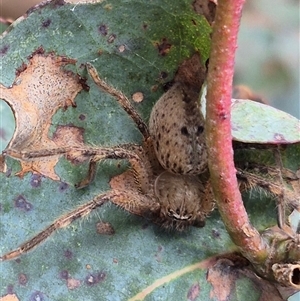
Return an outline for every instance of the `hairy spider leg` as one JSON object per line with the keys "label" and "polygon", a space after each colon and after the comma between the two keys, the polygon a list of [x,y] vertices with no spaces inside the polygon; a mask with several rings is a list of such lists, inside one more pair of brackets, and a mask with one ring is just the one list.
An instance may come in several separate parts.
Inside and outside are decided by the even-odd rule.
{"label": "hairy spider leg", "polygon": [[[133,214],[145,217],[150,218],[160,210],[160,206],[158,202],[153,201],[153,192],[149,177],[151,170],[147,169],[145,165],[147,162],[146,158],[141,158],[138,154],[133,151],[124,149],[119,147],[107,148],[91,148],[93,147],[68,149],[72,156],[84,156],[91,157],[92,163],[93,165],[100,160],[109,159],[126,159],[130,162],[136,186],[131,190],[121,190],[115,189],[95,197],[94,199],[80,206],[74,210],[66,214],[59,218],[44,230],[14,250],[0,257],[0,261],[10,260],[30,251],[45,240],[57,230],[65,227],[75,220],[83,217],[89,214],[93,210],[101,206],[106,202],[109,201]],[[132,149],[141,147],[132,145],[130,145]]]}
{"label": "hairy spider leg", "polygon": [[[149,161],[150,159],[153,166],[157,166],[156,158],[154,158],[154,152],[150,135],[148,128],[146,124],[132,105],[128,98],[124,94],[108,84],[102,79],[100,77],[95,67],[91,63],[86,63],[87,71],[88,69],[89,74],[98,87],[103,91],[114,97],[132,119],[143,136],[144,140],[143,144],[146,152],[148,167],[147,165],[148,174],[151,170],[151,165]],[[96,166],[97,161],[102,160],[97,155],[90,160],[89,167],[88,176],[75,186],[78,188],[82,188],[88,185],[94,179],[96,172]],[[135,176],[140,178],[140,182],[141,188],[144,193],[149,184],[148,177],[144,177],[145,173],[145,168],[141,169],[138,165],[132,169],[135,171]],[[127,148],[131,149],[132,148],[130,144],[126,145],[122,145],[121,147],[126,149]],[[130,163],[133,164],[133,162]]]}
{"label": "hairy spider leg", "polygon": [[134,191],[113,190],[97,196],[92,200],[78,207],[72,211],[63,215],[46,228],[41,232],[29,240],[22,244],[16,249],[9,252],[0,257],[1,262],[14,259],[25,253],[29,252],[49,237],[57,230],[65,227],[74,221],[88,215],[93,210],[101,206],[108,201],[109,201],[122,208],[136,215],[151,218],[151,213],[155,214],[160,207],[158,203],[154,203],[152,199],[147,196]]}
{"label": "hairy spider leg", "polygon": [[147,126],[138,113],[132,105],[127,97],[121,92],[107,84],[104,80],[100,78],[97,71],[93,65],[89,63],[86,63],[86,66],[89,73],[92,78],[98,87],[105,92],[114,97],[129,115],[133,120],[136,124],[139,130],[142,134],[144,138],[145,142],[150,136],[149,131]]}
{"label": "hairy spider leg", "polygon": [[[79,155],[90,157],[89,171],[87,177],[77,184],[77,188],[81,188],[88,185],[94,178],[96,171],[96,163],[104,159],[125,159],[129,161],[131,165],[132,171],[135,179],[136,189],[145,194],[149,193],[149,189],[152,188],[151,184],[151,178],[153,177],[152,170],[150,166],[150,163],[147,158],[143,153],[142,147],[135,145],[130,145],[127,144],[122,147],[100,148],[86,148],[82,151],[79,151]],[[126,150],[129,146],[132,150]],[[139,151],[140,155],[137,153]],[[78,148],[76,151],[78,152]],[[136,151],[135,153],[134,148]]]}
{"label": "hairy spider leg", "polygon": [[[127,144],[116,147],[109,148],[101,147],[78,146],[53,149],[43,149],[22,153],[14,154],[14,157],[20,157],[24,160],[28,160],[38,158],[56,155],[65,155],[73,159],[80,161],[90,160],[88,174],[86,178],[79,183],[75,185],[78,188],[84,188],[94,179],[96,172],[96,166],[97,162],[106,159],[127,159],[130,163],[139,188],[143,193],[147,193],[148,187],[150,187],[150,180],[149,178],[153,176],[150,163],[143,151],[141,146],[132,144]],[[137,154],[140,153],[142,157]]]}
{"label": "hairy spider leg", "polygon": [[[288,188],[283,184],[273,179],[272,181],[265,178],[265,177],[237,168],[237,177],[240,183],[242,191],[255,187],[259,187],[268,191],[272,194],[277,197],[282,197],[284,193],[285,202],[290,208],[295,209],[300,212],[300,196],[295,194],[292,190]],[[280,223],[284,224],[283,222]]]}

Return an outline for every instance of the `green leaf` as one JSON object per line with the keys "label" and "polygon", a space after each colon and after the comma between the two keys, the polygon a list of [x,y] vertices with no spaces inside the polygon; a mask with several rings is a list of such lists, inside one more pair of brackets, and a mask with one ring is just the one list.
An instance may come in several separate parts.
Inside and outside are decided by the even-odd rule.
{"label": "green leaf", "polygon": [[267,105],[248,100],[237,99],[239,100],[233,100],[232,109],[232,135],[234,140],[249,143],[257,143],[280,144],[295,143],[300,141],[300,121],[296,118],[284,112]]}

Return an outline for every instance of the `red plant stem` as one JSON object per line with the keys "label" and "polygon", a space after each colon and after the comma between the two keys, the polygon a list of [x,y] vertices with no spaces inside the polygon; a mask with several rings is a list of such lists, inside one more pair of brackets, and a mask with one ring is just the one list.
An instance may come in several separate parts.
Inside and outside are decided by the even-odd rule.
{"label": "red plant stem", "polygon": [[207,81],[208,82],[206,127],[207,129],[207,144],[209,152],[209,166],[214,193],[222,219],[234,243],[239,247],[241,251],[252,263],[256,263],[264,261],[267,256],[267,250],[257,230],[250,224],[247,213],[244,207],[241,195],[239,190],[233,158],[232,140],[231,131],[231,98],[232,84],[234,69],[234,59],[237,46],[237,37],[242,7],[245,0],[219,0],[216,14],[215,23],[213,27],[212,46]]}

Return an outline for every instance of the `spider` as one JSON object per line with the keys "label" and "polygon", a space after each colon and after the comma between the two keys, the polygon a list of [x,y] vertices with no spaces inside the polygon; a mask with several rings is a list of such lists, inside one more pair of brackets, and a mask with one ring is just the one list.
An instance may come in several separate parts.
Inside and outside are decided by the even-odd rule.
{"label": "spider", "polygon": [[[125,173],[110,181],[111,190],[97,196],[93,199],[60,217],[40,233],[14,250],[2,256],[0,260],[9,260],[17,257],[31,250],[42,242],[58,229],[65,227],[75,220],[86,216],[93,210],[109,201],[116,205],[133,214],[142,216],[165,228],[171,228],[181,231],[190,226],[203,227],[206,218],[215,207],[209,182],[200,180],[199,175],[206,174],[207,166],[207,153],[205,141],[204,117],[202,115],[199,104],[199,91],[195,91],[187,84],[177,81],[158,101],[154,106],[150,115],[149,128],[144,122],[124,94],[110,86],[103,80],[99,76],[96,69],[88,62],[87,69],[90,76],[101,90],[112,95],[132,118],[143,136],[143,145],[128,144],[115,147],[89,147],[60,149],[56,153],[60,152],[67,156],[89,158],[89,169],[88,176],[76,186],[80,188],[85,187],[95,176],[97,162],[106,159],[124,159],[129,161],[131,168]],[[34,157],[52,155],[38,152],[23,155],[29,159]]]}

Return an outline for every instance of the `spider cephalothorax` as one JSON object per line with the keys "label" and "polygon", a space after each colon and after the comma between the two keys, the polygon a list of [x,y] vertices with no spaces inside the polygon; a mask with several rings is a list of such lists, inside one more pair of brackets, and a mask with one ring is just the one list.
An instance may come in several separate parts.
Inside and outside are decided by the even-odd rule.
{"label": "spider cephalothorax", "polygon": [[[88,177],[78,184],[79,188],[87,185],[93,179],[97,162],[104,159],[127,159],[132,167],[125,173],[110,180],[111,190],[103,194],[98,195],[94,199],[59,218],[43,231],[17,249],[1,257],[2,260],[12,259],[32,249],[58,229],[66,226],[76,219],[86,216],[94,209],[109,201],[134,214],[142,216],[166,228],[174,228],[178,230],[182,230],[189,226],[203,227],[208,214],[214,209],[214,203],[208,181],[202,183],[197,176],[207,170],[207,157],[205,141],[204,119],[198,105],[199,91],[193,91],[185,83],[177,82],[157,101],[150,116],[149,129],[134,109],[125,95],[110,86],[99,77],[96,70],[91,64],[86,64],[90,75],[100,89],[114,96],[136,123],[144,138],[142,146],[130,144],[110,148],[102,147],[69,147],[59,149],[59,153],[71,158],[75,157],[80,161],[88,159],[90,163]],[[38,151],[37,153],[23,154],[23,159],[49,155],[49,151],[45,152]]]}

